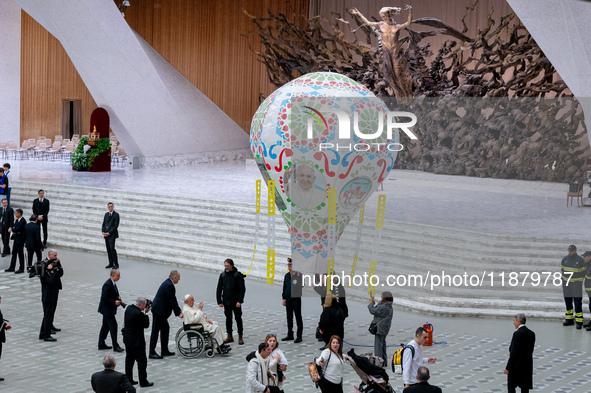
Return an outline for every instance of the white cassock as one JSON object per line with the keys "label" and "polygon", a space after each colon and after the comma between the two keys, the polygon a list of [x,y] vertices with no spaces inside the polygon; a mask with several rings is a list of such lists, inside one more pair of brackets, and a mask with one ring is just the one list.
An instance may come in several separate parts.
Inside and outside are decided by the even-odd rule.
{"label": "white cassock", "polygon": [[199,310],[198,307],[190,307],[185,303],[182,310],[184,322],[186,324],[202,324],[205,331],[213,334],[213,338],[217,341],[218,345],[222,345],[224,340],[225,333],[222,327],[221,327],[216,323],[210,324],[206,315],[203,311]]}
{"label": "white cassock", "polygon": [[295,205],[303,209],[314,209],[327,199],[327,193],[317,188],[313,187],[308,190],[302,189],[298,183],[290,183],[287,192],[288,195]]}

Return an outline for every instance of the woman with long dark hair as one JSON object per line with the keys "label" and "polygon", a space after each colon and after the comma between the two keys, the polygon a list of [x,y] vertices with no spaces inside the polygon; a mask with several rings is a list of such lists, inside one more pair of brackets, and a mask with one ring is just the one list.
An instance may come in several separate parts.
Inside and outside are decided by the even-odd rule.
{"label": "woman with long dark hair", "polygon": [[342,345],[340,337],[336,335],[330,336],[330,338],[325,348],[316,360],[316,364],[323,367],[322,377],[318,384],[319,387],[322,393],[343,393],[342,380],[343,367],[344,361],[342,351]]}

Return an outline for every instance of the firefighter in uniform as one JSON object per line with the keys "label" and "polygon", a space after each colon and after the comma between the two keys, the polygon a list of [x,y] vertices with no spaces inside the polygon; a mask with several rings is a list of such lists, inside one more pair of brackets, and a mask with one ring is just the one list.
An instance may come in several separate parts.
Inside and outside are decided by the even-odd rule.
{"label": "firefighter in uniform", "polygon": [[[587,268],[583,257],[577,255],[577,249],[575,245],[568,246],[568,255],[563,258],[561,262],[562,283],[564,300],[566,305],[565,320],[562,326],[570,326],[576,324],[576,329],[581,329],[583,324],[582,299],[583,280],[585,276]],[[573,301],[574,303],[574,316],[573,313]]]}
{"label": "firefighter in uniform", "polygon": [[[591,312],[591,251],[586,251],[582,256],[586,265],[586,272],[584,284],[585,291],[586,291],[590,301],[589,306],[590,314]],[[591,331],[591,316],[589,323],[583,325],[587,331]]]}

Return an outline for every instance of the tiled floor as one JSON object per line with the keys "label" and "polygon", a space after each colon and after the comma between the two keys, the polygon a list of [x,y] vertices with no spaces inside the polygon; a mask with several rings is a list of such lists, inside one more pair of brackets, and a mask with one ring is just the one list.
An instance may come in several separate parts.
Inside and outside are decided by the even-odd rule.
{"label": "tiled floor", "polygon": [[[8,333],[0,363],[0,375],[7,379],[0,383],[0,392],[90,392],[90,374],[103,368],[100,363],[105,351],[97,351],[97,339],[101,318],[96,311],[102,283],[107,279],[106,256],[60,250],[59,255],[65,268],[64,288],[60,295],[55,324],[63,330],[55,335],[57,342],[47,343],[36,339],[42,315],[39,280],[9,273],[0,272],[0,294],[2,298],[2,311],[13,327]],[[431,366],[432,382],[448,392],[506,392],[504,370],[507,359],[509,341],[514,329],[511,320],[439,317],[394,311],[394,323],[387,340],[390,345],[409,342],[416,327],[428,321],[434,325],[434,341],[441,343],[425,349],[425,355],[437,357],[438,362]],[[243,391],[245,384],[246,354],[255,348],[267,333],[285,334],[285,316],[280,297],[280,288],[247,279],[247,292],[244,309],[246,346],[234,345],[229,357],[185,359],[177,355],[163,360],[150,360],[148,364],[148,378],[155,383],[153,388],[139,390],[149,392],[192,392],[211,391],[230,392]],[[527,324],[537,335],[534,365],[536,392],[590,392],[591,333],[563,327],[559,323],[531,320]],[[290,363],[287,374],[286,392],[316,392],[307,375],[306,363],[319,354],[319,344],[312,336],[320,311],[318,297],[306,295],[303,302],[305,338],[302,344],[280,343]],[[133,260],[121,260],[121,279],[117,284],[125,301],[130,302],[137,296],[153,297],[159,285],[167,276],[170,267]],[[205,302],[205,309],[211,319],[223,322],[223,312],[215,304],[215,283],[218,275],[181,268],[181,279],[177,287],[177,299],[189,292]],[[365,304],[350,300],[350,316],[346,322],[346,351],[354,344],[357,354],[372,350],[373,337],[366,332],[370,319]],[[345,392],[351,392],[361,381],[350,367],[345,367]],[[170,317],[171,338],[181,324],[179,319]],[[401,392],[401,376],[393,375],[391,381],[396,391]],[[124,370],[124,354],[116,354],[118,371]],[[8,258],[2,258],[0,267],[5,268]],[[121,312],[117,316],[121,328],[123,317]],[[145,339],[149,339],[149,328]]]}

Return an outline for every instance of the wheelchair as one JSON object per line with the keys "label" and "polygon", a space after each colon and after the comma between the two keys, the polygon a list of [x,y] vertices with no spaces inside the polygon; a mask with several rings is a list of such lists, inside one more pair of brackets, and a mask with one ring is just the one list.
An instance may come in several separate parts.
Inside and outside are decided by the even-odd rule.
{"label": "wheelchair", "polygon": [[178,352],[185,358],[198,358],[204,351],[207,358],[212,358],[219,345],[216,340],[213,339],[212,333],[206,332],[201,324],[197,324],[187,325],[183,323],[183,326],[176,332],[175,341]]}

